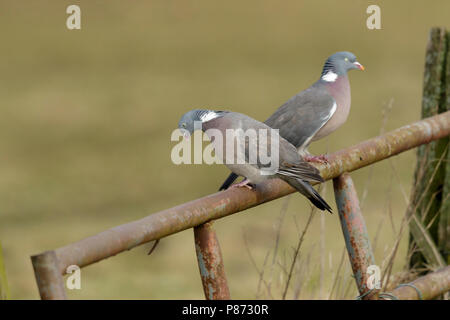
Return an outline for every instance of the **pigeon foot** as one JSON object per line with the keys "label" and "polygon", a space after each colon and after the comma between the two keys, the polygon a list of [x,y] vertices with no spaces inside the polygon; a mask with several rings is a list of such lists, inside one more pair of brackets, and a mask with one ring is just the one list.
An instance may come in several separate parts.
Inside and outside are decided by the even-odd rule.
{"label": "pigeon foot", "polygon": [[326,155],[313,156],[311,155],[305,155],[303,159],[309,162],[312,162],[325,163],[325,164],[329,162],[328,160],[328,156]]}
{"label": "pigeon foot", "polygon": [[245,179],[239,183],[233,185],[230,187],[235,188],[244,187],[249,189],[252,190],[253,188],[253,186],[251,185],[249,180],[247,179]]}

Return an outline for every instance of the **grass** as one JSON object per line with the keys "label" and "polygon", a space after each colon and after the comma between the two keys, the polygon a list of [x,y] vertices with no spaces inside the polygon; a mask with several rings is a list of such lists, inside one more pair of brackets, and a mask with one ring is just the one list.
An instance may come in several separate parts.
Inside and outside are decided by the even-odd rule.
{"label": "grass", "polygon": [[[170,134],[184,112],[195,107],[206,106],[229,109],[263,120],[292,95],[308,86],[318,78],[324,60],[331,53],[342,50],[353,51],[367,71],[350,73],[352,89],[352,111],[346,124],[330,137],[313,145],[312,153],[332,152],[378,134],[383,120],[382,111],[392,98],[394,103],[384,128],[389,130],[419,119],[425,47],[428,29],[437,24],[448,26],[449,1],[418,2],[402,1],[377,1],[382,10],[382,30],[370,31],[365,28],[366,10],[371,1],[341,1],[338,7],[334,1],[286,1],[281,5],[275,1],[169,3],[165,1],[135,1],[131,4],[120,1],[78,1],[82,11],[82,31],[68,31],[65,27],[67,1],[44,1],[24,3],[10,0],[0,3],[2,42],[0,89],[2,116],[0,120],[1,150],[0,165],[0,233],[11,296],[16,299],[37,299],[38,295],[29,257],[33,254],[78,240],[109,228],[214,192],[229,172],[222,166],[175,166],[170,161]],[[260,275],[268,250],[277,250],[279,259],[266,261],[272,281],[271,297],[281,299],[286,277],[282,270],[291,264],[292,252],[308,219],[309,205],[300,195],[292,195],[280,225],[279,214],[285,199],[280,199],[218,221],[215,225],[221,245],[232,298],[268,297],[258,290]],[[182,299],[203,298],[191,230],[163,239],[151,256],[146,255],[151,243],[82,269],[82,290],[69,292],[69,298],[141,298]],[[342,258],[344,243],[337,215],[321,215],[312,220],[302,245],[286,298],[354,298],[356,293],[347,258]],[[363,208],[370,237],[377,235],[375,259],[380,264],[397,241],[397,232],[407,207],[402,193],[410,193],[414,168],[414,152],[407,153],[351,174],[360,196],[364,194]],[[407,252],[405,237],[400,240],[393,271],[401,271]],[[324,195],[330,205],[335,201],[329,184]],[[251,253],[254,265],[247,253],[246,246]]]}

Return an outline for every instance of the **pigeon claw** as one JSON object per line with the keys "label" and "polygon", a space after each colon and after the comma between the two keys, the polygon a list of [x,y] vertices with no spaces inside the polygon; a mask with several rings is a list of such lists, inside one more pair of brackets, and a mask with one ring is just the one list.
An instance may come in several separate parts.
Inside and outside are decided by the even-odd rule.
{"label": "pigeon claw", "polygon": [[230,187],[235,188],[244,187],[250,189],[248,190],[252,190],[253,188],[253,187],[248,179],[245,179],[239,183],[233,185]]}

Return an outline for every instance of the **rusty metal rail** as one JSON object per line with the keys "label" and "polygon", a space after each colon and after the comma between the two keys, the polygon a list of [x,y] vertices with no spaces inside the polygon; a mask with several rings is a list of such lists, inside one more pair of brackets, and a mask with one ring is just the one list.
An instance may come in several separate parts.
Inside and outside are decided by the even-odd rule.
{"label": "rusty metal rail", "polygon": [[340,221],[343,232],[350,261],[360,295],[364,299],[370,300],[378,298],[378,290],[373,290],[367,286],[369,277],[368,270],[370,266],[375,265],[375,260],[373,254],[364,219],[360,209],[358,197],[352,179],[348,173],[344,173],[333,180],[335,196],[339,214]]}
{"label": "rusty metal rail", "polygon": [[[32,257],[41,297],[47,299],[61,299],[65,297],[57,289],[53,294],[48,287],[49,283],[38,279],[52,279],[52,285],[59,289],[63,284],[63,276],[68,266],[73,265],[83,267],[130,249],[147,242],[165,237],[187,229],[196,227],[206,222],[224,217],[281,197],[294,192],[292,188],[281,180],[273,180],[258,186],[256,190],[232,189],[214,194],[162,211],[150,215],[142,219],[119,226],[49,252],[57,258],[47,262],[44,269],[35,264],[45,253]],[[330,155],[328,164],[323,164],[317,166],[325,180],[336,178],[345,172],[350,172],[377,162],[418,146],[450,135],[450,111],[422,120],[342,150]],[[204,264],[205,275],[210,272],[215,276],[203,279],[206,298],[229,298],[218,241],[213,230],[199,230],[196,234],[197,254],[199,258],[199,264],[204,263],[199,255],[206,251],[217,263]],[[55,278],[55,270],[59,270],[59,276]],[[213,248],[207,249],[211,244]]]}
{"label": "rusty metal rail", "polygon": [[450,290],[450,266],[448,266],[419,278],[410,283],[400,285],[390,293],[380,294],[380,298],[388,300],[427,300],[432,299]]}

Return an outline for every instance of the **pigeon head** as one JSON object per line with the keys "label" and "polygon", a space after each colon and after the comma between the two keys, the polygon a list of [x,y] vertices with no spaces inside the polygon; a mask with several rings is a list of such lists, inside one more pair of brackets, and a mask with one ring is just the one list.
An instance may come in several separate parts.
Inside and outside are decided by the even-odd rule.
{"label": "pigeon head", "polygon": [[221,116],[222,111],[216,111],[201,109],[196,109],[188,112],[183,115],[180,120],[178,124],[178,128],[182,131],[185,138],[189,138],[195,130],[202,130],[202,123],[206,122]]}
{"label": "pigeon head", "polygon": [[364,70],[364,67],[356,60],[356,56],[350,52],[342,51],[344,52],[338,52],[330,56],[325,62],[321,76],[321,79],[328,82],[334,82],[338,76],[346,75],[348,71],[353,69]]}

